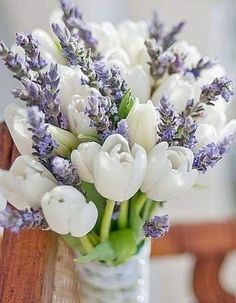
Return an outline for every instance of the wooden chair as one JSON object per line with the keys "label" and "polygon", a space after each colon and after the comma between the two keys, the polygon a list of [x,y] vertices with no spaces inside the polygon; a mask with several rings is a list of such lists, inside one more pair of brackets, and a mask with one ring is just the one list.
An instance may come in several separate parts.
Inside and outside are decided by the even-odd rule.
{"label": "wooden chair", "polygon": [[[53,232],[35,231],[28,230],[15,235],[5,230],[2,241],[2,252],[0,258],[0,303],[76,303],[80,302],[78,280],[73,261],[73,252]],[[171,231],[163,238],[152,243],[152,258],[160,257],[164,255],[175,255],[188,252],[194,254],[197,259],[193,273],[193,288],[196,296],[200,303],[236,303],[235,297],[224,290],[220,284],[219,279],[219,271],[223,261],[227,253],[236,248],[236,220],[219,223],[213,223],[185,225],[178,225],[172,226]],[[13,161],[19,154],[10,136],[5,124],[0,124],[0,168],[4,169],[8,169]]]}

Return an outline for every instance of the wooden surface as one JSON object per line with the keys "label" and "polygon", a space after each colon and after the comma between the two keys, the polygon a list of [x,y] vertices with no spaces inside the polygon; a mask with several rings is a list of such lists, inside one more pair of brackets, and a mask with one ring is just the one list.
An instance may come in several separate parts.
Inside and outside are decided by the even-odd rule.
{"label": "wooden surface", "polygon": [[[79,293],[78,279],[73,261],[73,255],[71,250],[53,232],[35,231],[23,231],[16,235],[5,231],[2,243],[2,252],[0,260],[0,303],[76,303],[80,302]],[[224,290],[219,281],[219,273],[222,264],[227,253],[236,249],[236,220],[226,222],[184,225],[178,225],[172,226],[170,231],[164,238],[152,242],[152,257],[157,257],[180,254],[188,252],[196,255],[196,262],[193,272],[193,289],[197,298],[199,303],[236,303],[235,298]],[[11,139],[5,124],[0,124],[0,168],[8,169],[15,158],[19,155]]]}

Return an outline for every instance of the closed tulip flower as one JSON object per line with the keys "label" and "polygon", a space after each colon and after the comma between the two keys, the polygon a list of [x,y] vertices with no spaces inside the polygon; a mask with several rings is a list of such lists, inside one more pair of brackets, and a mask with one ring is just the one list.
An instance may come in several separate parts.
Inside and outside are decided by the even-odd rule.
{"label": "closed tulip flower", "polygon": [[23,209],[32,207],[36,207],[36,208],[40,206],[40,201],[45,192],[49,191],[56,186],[56,181],[52,174],[40,163],[35,160],[30,156],[25,155],[17,158],[13,164],[9,172],[6,173],[0,177],[0,188],[3,194],[8,201],[14,206],[18,209]]}
{"label": "closed tulip flower", "polygon": [[96,154],[100,151],[101,147],[98,143],[94,142],[85,142],[87,143],[82,143],[78,146],[77,150],[74,150],[71,155],[71,159],[72,163],[76,166],[78,170],[78,174],[81,180],[91,183],[94,183],[93,170],[93,165]]}
{"label": "closed tulip flower", "polygon": [[32,138],[32,134],[28,129],[29,126],[27,122],[27,110],[24,108],[19,106],[14,103],[10,103],[6,108],[4,112],[4,118],[12,137],[15,144],[17,148],[22,155],[27,155],[32,154],[33,151],[32,146],[33,145]]}
{"label": "closed tulip flower", "polygon": [[193,160],[194,157],[192,151],[186,148],[177,146],[169,147],[167,142],[163,142],[156,145],[148,154],[148,160],[147,171],[141,190],[142,192],[146,193],[149,198],[158,201],[164,201],[172,199],[178,196],[193,186],[197,180],[198,174],[197,170],[193,169],[192,170]]}
{"label": "closed tulip flower", "polygon": [[116,134],[107,138],[100,151],[96,154],[94,162],[94,183],[97,190],[101,195],[108,199],[121,202],[130,199],[138,190],[142,184],[146,172],[147,162],[146,152],[140,145],[134,144],[131,150],[130,150],[128,142],[125,138],[120,135]]}
{"label": "closed tulip flower", "polygon": [[157,127],[159,118],[158,114],[153,105],[151,101],[146,102],[148,103],[140,104],[137,99],[127,117],[128,128],[129,134],[129,138],[132,143],[136,143],[142,146],[147,152],[154,147],[157,141]]}
{"label": "closed tulip flower", "polygon": [[71,186],[58,186],[53,189],[49,192],[45,193],[41,201],[41,205],[46,219],[48,224],[52,230],[60,234],[66,234],[71,233],[71,235],[77,237],[81,237],[85,235],[92,230],[96,223],[98,215],[97,209],[94,203],[91,200],[88,204],[85,198],[81,192]]}

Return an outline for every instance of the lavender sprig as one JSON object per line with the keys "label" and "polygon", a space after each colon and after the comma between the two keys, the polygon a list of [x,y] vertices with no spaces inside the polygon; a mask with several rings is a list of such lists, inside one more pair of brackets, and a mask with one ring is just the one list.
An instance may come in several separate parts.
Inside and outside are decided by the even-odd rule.
{"label": "lavender sprig", "polygon": [[210,105],[214,104],[214,103],[218,98],[220,96],[227,102],[229,102],[230,98],[234,95],[234,92],[232,88],[232,81],[228,79],[225,77],[219,77],[221,78],[216,78],[211,84],[202,86],[202,91],[200,97],[200,102],[205,103]]}
{"label": "lavender sprig", "polygon": [[76,167],[68,160],[57,156],[55,157],[53,157],[50,162],[51,170],[53,174],[57,180],[59,185],[68,185],[75,186],[78,184],[79,180],[79,178]]}
{"label": "lavender sprig", "polygon": [[169,101],[167,97],[163,96],[160,101],[160,104],[157,109],[160,114],[161,119],[161,123],[159,125],[158,135],[160,136],[160,140],[158,141],[166,141],[170,143],[176,135],[177,131],[178,128],[181,122],[181,118],[179,114],[177,112],[174,107]]}
{"label": "lavender sprig", "polygon": [[205,58],[201,58],[196,65],[196,66],[190,69],[187,69],[185,73],[192,73],[195,78],[196,79],[200,77],[202,71],[206,69],[212,68],[215,64],[216,66],[216,61],[210,58],[204,57]]}
{"label": "lavender sprig", "polygon": [[143,227],[145,237],[160,238],[164,236],[169,230],[170,226],[169,219],[168,215],[164,215],[162,216],[155,216],[155,217],[151,219],[146,221]]}
{"label": "lavender sprig", "polygon": [[93,55],[96,57],[98,56],[96,46],[97,48],[98,41],[93,37],[92,33],[84,21],[83,18],[82,14],[78,6],[74,5],[70,0],[60,0],[61,5],[63,12],[63,20],[66,26],[70,32],[77,40],[77,41],[82,40],[87,49],[91,49]]}
{"label": "lavender sprig", "polygon": [[211,143],[202,147],[194,156],[193,168],[194,168],[203,173],[205,173],[209,167],[214,167],[217,162],[222,158],[222,154],[220,152],[219,148],[215,143]]}
{"label": "lavender sprig", "polygon": [[176,37],[182,30],[185,24],[185,22],[180,22],[176,25],[168,32],[166,32],[165,27],[165,25],[161,20],[158,14],[154,13],[152,21],[150,24],[149,29],[149,37],[155,39],[158,45],[161,46],[164,51],[166,50],[173,45],[176,41]]}
{"label": "lavender sprig", "polygon": [[33,138],[33,147],[35,150],[35,156],[36,154],[43,163],[44,163],[51,154],[52,152],[57,146],[56,142],[53,139],[51,135],[47,131],[48,126],[45,123],[45,115],[42,111],[41,112],[37,106],[32,106],[28,111],[28,122],[30,126],[29,130],[33,133],[32,140]]}
{"label": "lavender sprig", "polygon": [[176,136],[173,139],[174,142],[176,139],[175,145],[183,146],[192,150],[194,146],[195,146],[197,142],[195,134],[198,126],[191,116],[189,116],[182,120],[183,121],[179,127],[178,127]]}
{"label": "lavender sprig", "polygon": [[17,54],[15,54],[7,48],[7,47],[3,41],[0,41],[0,57],[2,58],[5,63],[5,64],[10,71],[14,73],[14,77],[20,80],[21,78],[26,76],[30,77],[29,74],[29,70],[28,66],[25,61],[24,58]]}
{"label": "lavender sprig", "polygon": [[222,155],[222,157],[225,153],[229,152],[230,149],[233,143],[234,137],[234,135],[230,135],[226,137],[219,143],[218,142],[218,147],[220,155]]}
{"label": "lavender sprig", "polygon": [[84,49],[78,42],[71,34],[68,29],[57,24],[53,24],[52,27],[54,32],[58,38],[70,65],[76,66],[80,67],[85,76],[81,79],[83,84],[87,84],[91,87],[97,88],[103,96],[108,96],[117,102],[121,100],[127,90],[127,85],[125,81],[121,76],[120,69],[116,66],[108,67],[104,60],[94,60],[91,58],[91,54],[89,50]]}
{"label": "lavender sprig", "polygon": [[29,229],[40,229],[44,230],[49,228],[49,227],[42,211],[40,208],[36,210],[32,209],[20,210],[13,209],[7,205],[6,209],[0,212],[0,226],[3,228],[8,229],[13,232],[19,232],[20,230]]}
{"label": "lavender sprig", "polygon": [[47,66],[47,62],[43,59],[39,50],[39,44],[37,40],[33,38],[32,34],[26,34],[22,32],[20,32],[16,34],[16,42],[18,46],[20,46],[24,49],[26,56],[26,61],[32,71],[36,71],[38,72],[40,71]]}

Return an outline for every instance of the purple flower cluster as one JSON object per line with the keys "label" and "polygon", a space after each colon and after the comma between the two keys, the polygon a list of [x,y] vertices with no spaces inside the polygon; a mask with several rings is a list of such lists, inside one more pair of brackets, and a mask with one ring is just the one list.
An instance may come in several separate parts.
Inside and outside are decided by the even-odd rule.
{"label": "purple flower cluster", "polygon": [[222,155],[222,156],[229,151],[233,143],[234,137],[234,135],[230,135],[226,137],[219,143],[218,142],[218,147],[220,155]]}
{"label": "purple flower cluster", "polygon": [[145,41],[145,44],[147,48],[147,51],[151,60],[149,63],[150,67],[150,72],[153,78],[156,80],[160,79],[167,71],[169,74],[180,73],[185,73],[184,64],[185,57],[182,55],[174,52],[174,50],[170,49],[163,52],[163,50],[154,39],[150,39]]}
{"label": "purple flower cluster", "polygon": [[29,76],[29,69],[23,57],[22,57],[18,54],[14,54],[13,52],[9,50],[3,41],[0,41],[0,56],[3,60],[8,69],[14,74],[14,77],[20,80],[22,77]]}
{"label": "purple flower cluster", "polygon": [[202,147],[194,156],[193,168],[194,168],[203,173],[205,173],[209,167],[214,167],[215,164],[222,158],[222,154],[220,152],[219,148],[215,143],[211,143]]}
{"label": "purple flower cluster", "polygon": [[69,30],[72,35],[77,39],[77,41],[81,40],[83,41],[86,48],[91,50],[94,55],[97,56],[97,52],[96,49],[98,42],[93,36],[92,33],[87,26],[83,19],[82,13],[81,12],[78,6],[74,5],[70,0],[60,0],[61,5],[63,12],[63,20],[66,26]]}
{"label": "purple flower cluster", "polygon": [[13,209],[7,205],[6,209],[0,212],[0,226],[3,228],[8,229],[13,232],[19,232],[20,230],[27,229],[44,229],[42,230],[48,229],[48,225],[41,208],[40,210],[40,208],[36,210],[32,209],[20,210]]}
{"label": "purple flower cluster", "polygon": [[160,136],[160,141],[165,141],[171,143],[175,136],[176,136],[177,130],[181,122],[181,118],[179,114],[177,112],[174,107],[169,101],[167,97],[163,96],[160,101],[160,104],[157,109],[160,114],[161,119],[161,123],[159,125],[158,135]]}
{"label": "purple flower cluster", "polygon": [[43,59],[39,50],[39,45],[38,41],[33,38],[32,34],[25,34],[22,32],[20,32],[16,34],[16,41],[17,45],[22,47],[24,49],[26,56],[26,62],[31,70],[34,71],[40,71],[47,66],[47,62]]}
{"label": "purple flower cluster", "polygon": [[81,79],[83,84],[86,84],[99,90],[103,96],[107,96],[111,97],[115,101],[120,101],[124,95],[127,90],[127,85],[125,81],[122,77],[119,68],[116,66],[108,67],[104,60],[94,60],[92,59],[90,50],[87,50],[82,47],[77,40],[73,37],[68,29],[57,24],[53,24],[52,27],[54,32],[57,36],[60,42],[60,44],[64,52],[69,64],[73,66],[79,66],[84,74],[84,77]]}
{"label": "purple flower cluster", "polygon": [[199,78],[202,71],[206,69],[208,69],[212,67],[216,64],[216,61],[212,59],[205,57],[206,58],[201,58],[196,65],[196,66],[190,69],[187,69],[185,73],[191,73],[195,78],[195,79]]}
{"label": "purple flower cluster", "polygon": [[176,37],[182,30],[185,24],[185,22],[180,22],[172,28],[169,32],[165,30],[165,25],[161,20],[158,14],[156,13],[155,12],[152,20],[149,26],[149,36],[151,39],[155,39],[155,40],[159,46],[161,46],[163,50],[165,50],[172,46],[176,41]]}
{"label": "purple flower cluster", "polygon": [[232,88],[232,81],[228,79],[225,77],[219,77],[221,78],[216,78],[212,83],[208,85],[203,85],[202,90],[200,97],[200,102],[211,105],[215,104],[214,103],[218,98],[220,96],[227,102],[229,102],[230,98],[234,95],[234,92]]}
{"label": "purple flower cluster", "polygon": [[55,157],[53,157],[50,162],[51,170],[53,174],[57,180],[59,185],[68,185],[75,186],[78,184],[79,180],[79,178],[76,167],[68,160],[57,156]]}
{"label": "purple flower cluster", "polygon": [[45,115],[42,111],[41,112],[37,106],[33,106],[28,109],[28,122],[30,126],[29,130],[33,133],[32,140],[33,138],[33,148],[34,148],[36,152],[34,153],[43,161],[41,162],[45,162],[45,158],[49,157],[51,153],[57,146],[56,142],[53,139],[51,135],[47,131],[47,126],[45,123]]}
{"label": "purple flower cluster", "polygon": [[175,138],[176,141],[177,139],[178,145],[188,148],[192,150],[194,146],[195,146],[197,142],[195,134],[196,131],[198,126],[191,116],[189,116],[182,120],[183,121],[179,127],[177,131],[177,135]]}
{"label": "purple flower cluster", "polygon": [[169,219],[168,215],[164,215],[162,216],[153,216],[155,217],[151,219],[146,221],[143,227],[145,237],[160,238],[164,236],[169,230],[170,226]]}

